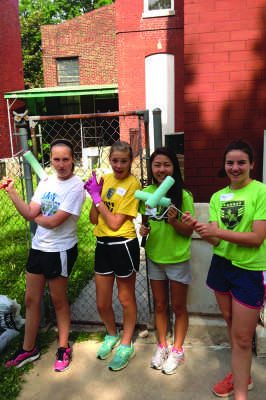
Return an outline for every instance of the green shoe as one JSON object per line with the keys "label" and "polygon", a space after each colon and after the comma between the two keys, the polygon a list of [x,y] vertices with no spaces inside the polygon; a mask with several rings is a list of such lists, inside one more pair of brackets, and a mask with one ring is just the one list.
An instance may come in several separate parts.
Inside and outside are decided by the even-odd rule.
{"label": "green shoe", "polygon": [[135,351],[132,342],[130,348],[119,346],[116,351],[113,358],[110,363],[109,362],[108,368],[113,371],[118,371],[126,367],[130,359],[134,357],[135,355]]}
{"label": "green shoe", "polygon": [[119,334],[118,334],[115,336],[111,336],[107,334],[104,339],[104,343],[102,345],[99,349],[97,353],[97,358],[101,359],[102,360],[106,359],[111,353],[113,348],[117,346],[120,339]]}

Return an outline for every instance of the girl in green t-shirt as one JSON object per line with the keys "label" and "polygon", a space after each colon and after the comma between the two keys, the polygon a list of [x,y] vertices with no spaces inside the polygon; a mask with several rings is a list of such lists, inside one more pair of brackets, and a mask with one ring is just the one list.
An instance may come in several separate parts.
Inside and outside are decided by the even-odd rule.
{"label": "girl in green t-shirt", "polygon": [[248,391],[253,385],[250,374],[252,354],[252,339],[258,322],[260,311],[264,301],[266,276],[265,271],[266,239],[266,185],[251,178],[250,173],[254,165],[252,148],[242,140],[230,143],[224,152],[223,167],[218,176],[228,176],[230,183],[227,187],[215,193],[211,199],[209,224],[199,223],[189,213],[185,213],[182,217],[183,222],[194,223],[194,228],[199,235],[213,246],[213,256],[207,279],[207,285],[214,290],[219,307],[227,324],[232,351],[231,360],[231,372],[221,381],[215,385],[213,391],[217,396],[224,397],[234,393],[234,400],[246,400]]}
{"label": "girl in green t-shirt", "polygon": [[[180,210],[194,214],[193,201],[192,195],[185,190],[178,160],[176,154],[166,147],[162,147],[155,150],[150,159],[153,180],[154,184],[144,189],[145,192],[153,193],[157,189],[167,176],[172,176],[175,182],[166,195],[172,203],[168,210],[159,206],[153,210],[148,210],[143,202],[140,207],[140,211],[143,215],[143,223],[139,231],[142,236],[148,236],[145,248],[147,255],[149,276],[155,304],[154,318],[159,340],[159,344],[151,361],[151,368],[160,369],[166,374],[172,374],[176,372],[178,366],[184,359],[183,343],[185,338],[188,326],[187,300],[188,286],[192,279],[190,263],[190,244],[193,227],[182,223]],[[168,321],[167,317],[169,282],[171,293],[171,306],[175,316],[175,328],[174,345],[170,351],[166,338]],[[144,225],[149,221],[149,227]],[[148,219],[147,212],[150,216]]]}

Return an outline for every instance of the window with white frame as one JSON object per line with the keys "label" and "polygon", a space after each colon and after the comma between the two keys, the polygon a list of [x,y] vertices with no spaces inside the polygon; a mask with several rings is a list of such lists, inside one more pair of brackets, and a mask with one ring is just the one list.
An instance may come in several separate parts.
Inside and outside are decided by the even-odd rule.
{"label": "window with white frame", "polygon": [[58,86],[69,86],[78,85],[80,84],[79,73],[79,62],[78,57],[75,57],[71,58],[61,58],[56,60],[57,68],[57,80]]}
{"label": "window with white frame", "polygon": [[144,12],[142,16],[144,18],[156,17],[163,16],[173,15],[175,14],[174,5],[174,0],[144,0]]}

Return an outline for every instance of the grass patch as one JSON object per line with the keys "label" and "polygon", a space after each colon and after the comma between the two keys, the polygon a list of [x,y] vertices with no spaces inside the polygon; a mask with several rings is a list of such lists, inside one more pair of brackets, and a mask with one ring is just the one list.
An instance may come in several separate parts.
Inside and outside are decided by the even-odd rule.
{"label": "grass patch", "polygon": [[[2,225],[0,232],[0,258],[1,262],[0,273],[0,294],[8,296],[11,299],[16,299],[21,306],[21,315],[25,316],[25,308],[24,301],[26,272],[25,267],[28,255],[29,240],[27,244],[27,234],[25,220],[20,216],[6,193],[0,190],[0,218]],[[77,230],[79,254],[69,279],[68,295],[69,303],[72,304],[79,295],[82,290],[93,277],[94,265],[94,251],[96,238],[93,235],[94,226],[89,223],[89,213],[91,205],[91,201],[88,197],[84,204],[81,216],[78,222]]]}

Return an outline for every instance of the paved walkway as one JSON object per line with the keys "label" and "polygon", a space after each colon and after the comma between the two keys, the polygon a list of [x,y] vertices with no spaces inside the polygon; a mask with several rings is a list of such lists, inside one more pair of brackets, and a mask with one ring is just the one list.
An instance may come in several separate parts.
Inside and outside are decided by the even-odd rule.
{"label": "paved walkway", "polygon": [[[179,367],[177,374],[168,376],[149,367],[150,360],[156,346],[150,335],[146,338],[137,338],[135,342],[136,357],[131,360],[127,368],[118,372],[112,372],[107,369],[108,359],[103,361],[96,359],[96,353],[100,344],[93,340],[73,344],[73,358],[70,368],[63,373],[54,373],[53,368],[57,344],[53,343],[47,353],[34,363],[34,367],[25,377],[26,381],[23,385],[23,389],[17,400],[161,400],[214,400],[218,398],[210,391],[215,383],[222,378],[229,371],[230,357],[230,349],[225,346],[208,346],[197,343],[186,343],[185,348],[185,363]],[[253,355],[252,376],[254,383],[254,388],[249,393],[249,400],[265,400],[266,386],[265,374],[266,358],[259,358]]]}

